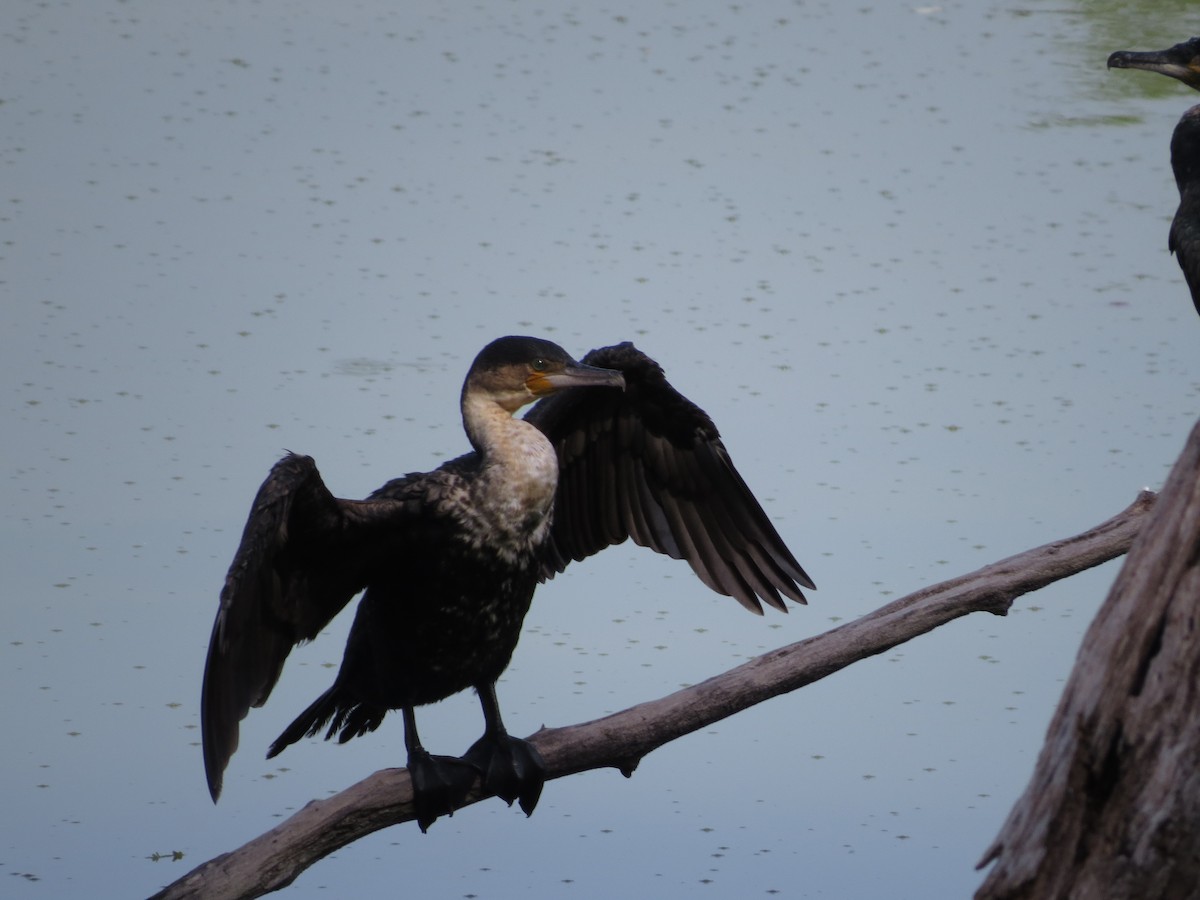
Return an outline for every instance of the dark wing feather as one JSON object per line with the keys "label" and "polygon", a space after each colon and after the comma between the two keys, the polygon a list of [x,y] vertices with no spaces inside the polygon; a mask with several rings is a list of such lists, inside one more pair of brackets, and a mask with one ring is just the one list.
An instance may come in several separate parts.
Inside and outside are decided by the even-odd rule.
{"label": "dark wing feather", "polygon": [[289,454],[276,464],[256,495],[240,544],[227,575],[209,645],[202,691],[202,730],[205,768],[213,800],[220,794],[223,772],[238,744],[239,723],[253,706],[262,706],[275,685],[289,652],[297,643],[314,638],[386,562],[407,537],[426,527],[419,497],[405,497],[403,478],[387,486],[367,501],[338,500],[327,490],[311,457]]}
{"label": "dark wing feather", "polygon": [[1200,186],[1188,186],[1183,190],[1179,207],[1171,226],[1169,236],[1169,250],[1175,254],[1189,287],[1196,310],[1200,314]]}
{"label": "dark wing feather", "polygon": [[816,587],[794,558],[734,466],[710,417],[669,385],[659,365],[628,343],[592,351],[582,360],[590,365],[622,371],[626,381],[625,392],[608,388],[582,388],[539,401],[526,418],[545,433],[558,450],[560,474],[552,536],[545,553],[544,577],[563,571],[572,560],[581,560],[630,536],[637,544],[688,562],[699,578],[713,590],[734,597],[753,612],[762,613],[760,600],[786,612],[782,595],[804,604],[801,587]]}

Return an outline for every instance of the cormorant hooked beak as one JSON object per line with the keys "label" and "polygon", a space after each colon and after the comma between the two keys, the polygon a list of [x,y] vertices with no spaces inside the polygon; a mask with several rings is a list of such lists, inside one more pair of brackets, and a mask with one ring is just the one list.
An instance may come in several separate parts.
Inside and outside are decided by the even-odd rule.
{"label": "cormorant hooked beak", "polygon": [[547,396],[561,390],[580,387],[615,387],[624,390],[625,386],[624,376],[619,371],[592,366],[572,361],[565,364],[558,371],[537,373],[526,381],[529,391],[539,397]]}
{"label": "cormorant hooked beak", "polygon": [[1200,38],[1193,38],[1188,41],[1177,44],[1164,50],[1143,52],[1127,51],[1116,51],[1109,56],[1107,63],[1108,68],[1138,69],[1167,75],[1195,89],[1200,90]]}

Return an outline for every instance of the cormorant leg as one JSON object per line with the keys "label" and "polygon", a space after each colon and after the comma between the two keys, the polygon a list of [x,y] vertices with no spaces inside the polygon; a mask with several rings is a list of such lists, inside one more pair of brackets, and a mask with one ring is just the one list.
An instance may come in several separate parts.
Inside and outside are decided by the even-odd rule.
{"label": "cormorant leg", "polygon": [[521,808],[528,816],[532,813],[540,797],[546,774],[544,761],[534,746],[525,740],[511,737],[503,725],[493,682],[475,686],[482,705],[486,726],[484,735],[468,750],[463,759],[479,768],[483,775],[484,788],[505,800],[510,805],[517,799]]}
{"label": "cormorant leg", "polygon": [[405,743],[408,756],[407,764],[412,782],[414,807],[418,824],[423,834],[440,815],[453,815],[454,810],[462,805],[482,771],[472,762],[454,757],[432,755],[421,745],[412,708],[407,706],[402,708],[405,733]]}

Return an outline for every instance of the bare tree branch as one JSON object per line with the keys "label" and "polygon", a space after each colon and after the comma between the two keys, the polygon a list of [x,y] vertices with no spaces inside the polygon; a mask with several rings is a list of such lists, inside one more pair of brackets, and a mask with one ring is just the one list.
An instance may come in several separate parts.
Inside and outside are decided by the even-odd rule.
{"label": "bare tree branch", "polygon": [[978,900],[1040,900],[1101,897],[1111,900],[1195,898],[1200,890],[1200,427],[1198,423],[1108,596],[1084,638],[1076,664],[1053,719],[1031,782],[979,866],[997,862],[977,894]]}
{"label": "bare tree branch", "polygon": [[[642,757],[664,744],[766,700],[821,679],[857,661],[878,654],[971,612],[1005,615],[1015,598],[1126,553],[1155,501],[1153,493],[1143,491],[1126,510],[1085,533],[1029,550],[958,578],[925,588],[831,631],[764,654],[736,668],[668,696],[584,724],[541,730],[530,738],[545,759],[550,779],[597,768],[614,767],[630,776]],[[410,780],[405,769],[384,769],[328,799],[313,801],[284,822],[240,848],[201,865],[160,892],[151,900],[251,898],[282,888],[319,859],[369,833],[414,818]],[[468,798],[468,804],[485,798],[478,790]]]}

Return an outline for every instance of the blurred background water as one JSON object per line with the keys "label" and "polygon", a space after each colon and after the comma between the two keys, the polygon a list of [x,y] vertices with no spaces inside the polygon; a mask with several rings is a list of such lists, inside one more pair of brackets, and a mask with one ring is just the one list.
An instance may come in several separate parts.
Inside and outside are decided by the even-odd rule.
{"label": "blurred background water", "polygon": [[[283,448],[314,454],[334,492],[351,498],[466,449],[455,404],[466,367],[483,343],[506,332],[549,336],[573,352],[632,338],[717,420],[738,465],[819,587],[809,607],[760,619],[706,590],[682,565],[622,546],[574,568],[540,590],[500,696],[514,733],[586,720],[669,691],[868,611],[907,592],[1100,522],[1164,479],[1200,409],[1200,325],[1165,239],[1177,199],[1167,159],[1170,131],[1195,94],[1153,74],[1104,71],[1110,50],[1162,48],[1197,32],[1190,3],[553,3],[216,2],[204,4],[53,0],[15,5],[0,28],[0,284],[3,542],[0,893],[13,897],[146,895],[302,806],[404,758],[400,717],[345,747],[309,741],[266,763],[267,744],[334,677],[349,616],[293,656],[269,705],[249,716],[218,807],[207,798],[199,749],[199,681],[218,591],[255,489]],[[1117,571],[1112,564],[1020,599],[1007,619],[977,615],[655,752],[628,783],[612,770],[551,782],[531,820],[491,800],[419,834],[414,824],[384,831],[322,861],[287,890],[290,896],[417,894],[427,897],[965,897],[982,879],[973,868],[1026,783],[1079,640]],[[435,752],[462,752],[483,728],[474,697],[466,694],[422,712],[422,736]]]}

